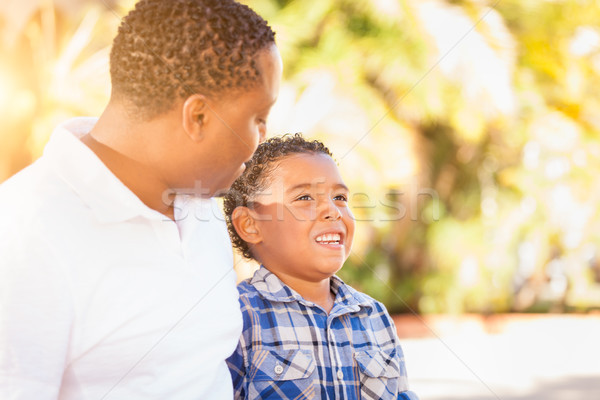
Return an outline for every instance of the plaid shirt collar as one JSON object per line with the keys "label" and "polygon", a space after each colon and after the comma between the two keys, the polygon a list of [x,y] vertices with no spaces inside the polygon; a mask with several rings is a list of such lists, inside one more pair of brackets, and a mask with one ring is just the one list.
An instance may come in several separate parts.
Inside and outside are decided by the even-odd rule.
{"label": "plaid shirt collar", "polygon": [[[291,288],[283,283],[279,278],[265,267],[262,264],[250,280],[250,284],[255,287],[259,294],[267,300],[275,302],[292,302],[297,301],[306,306],[311,307],[315,306],[315,304],[304,299],[301,295]],[[368,308],[374,308],[373,300],[367,296],[355,290],[346,284],[338,277],[334,275],[330,278],[332,292],[336,295],[334,307],[330,313],[332,316],[346,313],[359,311],[361,307]]]}

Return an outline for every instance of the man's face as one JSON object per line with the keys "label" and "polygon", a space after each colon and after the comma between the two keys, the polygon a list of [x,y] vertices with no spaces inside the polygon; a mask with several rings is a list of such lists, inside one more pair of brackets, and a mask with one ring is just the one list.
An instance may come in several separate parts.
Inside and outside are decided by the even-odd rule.
{"label": "man's face", "polygon": [[349,194],[335,163],[328,155],[320,153],[292,154],[281,160],[274,168],[269,177],[269,185],[254,198],[255,207],[253,212],[261,239],[259,243],[252,246],[253,252],[261,262],[285,282],[290,278],[294,281],[319,281],[329,277],[340,269],[348,256],[350,251],[354,232],[354,220],[347,202]]}
{"label": "man's face", "polygon": [[197,183],[210,192],[210,195],[229,189],[234,180],[241,175],[245,168],[244,163],[250,159],[258,146],[266,137],[266,124],[269,113],[278,95],[282,71],[281,59],[277,47],[273,46],[260,52],[257,58],[257,65],[261,73],[260,82],[252,89],[240,92],[236,95],[229,95],[224,99],[218,99],[208,102],[209,109],[207,112],[212,120],[210,130],[205,141],[201,144],[204,148],[202,159],[200,160],[202,181]]}

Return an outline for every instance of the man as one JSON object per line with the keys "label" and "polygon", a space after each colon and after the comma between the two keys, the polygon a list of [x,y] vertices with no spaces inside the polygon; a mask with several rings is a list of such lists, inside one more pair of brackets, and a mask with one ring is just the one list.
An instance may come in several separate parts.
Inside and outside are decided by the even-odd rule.
{"label": "man", "polygon": [[233,386],[224,360],[234,351],[242,328],[228,235],[216,205],[210,197],[227,188],[241,173],[265,133],[267,116],[277,96],[281,74],[281,62],[270,26],[252,10],[231,0],[142,0],[123,20],[110,55],[112,90],[110,102],[99,119],[85,118],[70,120],[55,130],[40,160],[0,185],[0,399],[231,399]]}

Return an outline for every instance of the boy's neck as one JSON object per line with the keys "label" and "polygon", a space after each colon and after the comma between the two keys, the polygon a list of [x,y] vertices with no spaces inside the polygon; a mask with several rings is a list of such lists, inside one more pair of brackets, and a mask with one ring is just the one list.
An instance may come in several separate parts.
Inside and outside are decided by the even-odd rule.
{"label": "boy's neck", "polygon": [[335,295],[331,290],[331,277],[315,282],[311,281],[307,281],[303,279],[283,273],[271,271],[273,273],[285,284],[300,294],[305,299],[316,304],[325,310],[329,314],[334,305],[335,299]]}

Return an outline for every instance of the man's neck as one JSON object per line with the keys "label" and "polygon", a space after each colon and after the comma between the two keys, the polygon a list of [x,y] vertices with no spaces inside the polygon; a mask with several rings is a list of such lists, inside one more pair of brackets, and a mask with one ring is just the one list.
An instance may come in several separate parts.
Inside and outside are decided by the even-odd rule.
{"label": "man's neck", "polygon": [[138,160],[145,158],[142,150],[135,152],[132,145],[128,145],[126,141],[131,141],[131,137],[135,137],[134,133],[129,131],[128,127],[133,125],[123,117],[123,112],[115,111],[115,107],[109,105],[92,131],[81,138],[82,142],[88,146],[117,178],[126,186],[146,205],[174,220],[173,207],[174,194],[170,194],[166,183],[161,180],[158,174],[149,164]]}

